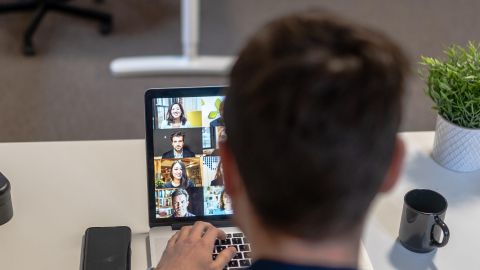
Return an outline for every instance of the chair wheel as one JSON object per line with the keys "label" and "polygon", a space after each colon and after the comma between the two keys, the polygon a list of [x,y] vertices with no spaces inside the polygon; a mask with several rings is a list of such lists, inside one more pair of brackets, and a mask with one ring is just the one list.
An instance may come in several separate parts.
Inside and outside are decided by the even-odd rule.
{"label": "chair wheel", "polygon": [[34,48],[32,44],[24,44],[23,49],[23,54],[27,56],[32,56],[36,54],[34,53],[36,53]]}
{"label": "chair wheel", "polygon": [[102,35],[107,35],[111,33],[112,31],[112,23],[110,22],[103,22],[100,24],[99,31]]}

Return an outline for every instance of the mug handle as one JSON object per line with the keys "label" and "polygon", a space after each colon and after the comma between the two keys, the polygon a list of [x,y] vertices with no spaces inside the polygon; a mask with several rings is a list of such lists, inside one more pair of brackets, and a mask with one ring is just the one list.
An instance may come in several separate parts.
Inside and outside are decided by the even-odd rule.
{"label": "mug handle", "polygon": [[[447,244],[449,240],[450,234],[449,230],[447,226],[439,217],[435,215],[434,218],[434,220],[436,224],[433,225],[431,231],[431,236],[430,234],[432,245],[433,245],[437,247],[443,247]],[[435,225],[437,225],[442,229],[443,233],[443,238],[442,242],[439,242],[435,239],[434,234],[434,229]]]}

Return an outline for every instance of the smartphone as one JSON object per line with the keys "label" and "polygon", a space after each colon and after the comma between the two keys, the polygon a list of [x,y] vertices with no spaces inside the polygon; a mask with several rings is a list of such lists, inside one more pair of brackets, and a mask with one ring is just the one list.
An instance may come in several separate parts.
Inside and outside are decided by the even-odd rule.
{"label": "smartphone", "polygon": [[118,227],[90,227],[85,232],[83,250],[82,270],[130,270],[130,261],[131,251],[130,247],[131,239],[131,228],[124,226]]}

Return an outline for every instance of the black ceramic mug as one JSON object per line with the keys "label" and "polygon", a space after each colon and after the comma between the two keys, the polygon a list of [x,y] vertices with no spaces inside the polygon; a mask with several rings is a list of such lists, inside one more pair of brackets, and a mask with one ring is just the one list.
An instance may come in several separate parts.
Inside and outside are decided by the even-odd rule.
{"label": "black ceramic mug", "polygon": [[10,184],[6,177],[1,173],[0,174],[0,225],[1,225],[7,222],[12,218],[13,214],[12,202],[10,192]]}
{"label": "black ceramic mug", "polygon": [[[398,239],[403,246],[408,249],[415,252],[422,253],[430,252],[436,248],[445,246],[448,242],[450,235],[449,229],[444,221],[447,207],[447,200],[441,195],[434,191],[426,189],[415,189],[408,192],[405,196]],[[443,233],[443,239],[439,240]]]}

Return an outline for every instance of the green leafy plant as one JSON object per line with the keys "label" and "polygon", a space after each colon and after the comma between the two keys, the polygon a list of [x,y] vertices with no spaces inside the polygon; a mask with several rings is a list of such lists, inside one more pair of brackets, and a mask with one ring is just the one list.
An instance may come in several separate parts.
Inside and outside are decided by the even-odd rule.
{"label": "green leafy plant", "polygon": [[155,181],[155,188],[161,188],[163,187],[165,183],[161,177],[156,177],[154,183]]}
{"label": "green leafy plant", "polygon": [[457,125],[468,128],[480,128],[480,43],[469,42],[465,48],[454,44],[445,50],[446,60],[442,61],[435,58],[422,56],[420,63],[426,68],[420,72],[427,85],[425,92],[432,99],[435,104],[434,108],[445,119]]}

